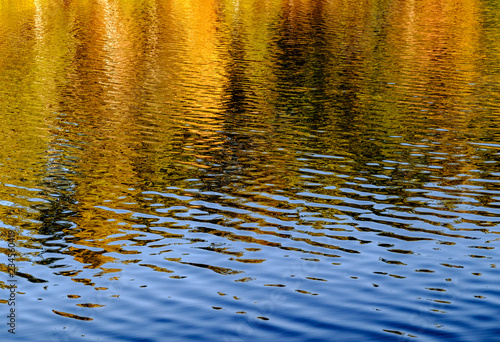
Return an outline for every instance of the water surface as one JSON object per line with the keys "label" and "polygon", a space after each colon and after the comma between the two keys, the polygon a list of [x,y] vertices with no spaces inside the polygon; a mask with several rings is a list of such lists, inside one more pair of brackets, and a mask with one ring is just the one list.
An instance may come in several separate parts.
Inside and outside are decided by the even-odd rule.
{"label": "water surface", "polygon": [[500,291],[497,285],[500,232],[500,24],[497,3],[484,0],[402,1],[146,0],[25,0],[0,2],[0,199],[2,318],[9,309],[7,232],[15,231],[17,259],[16,335],[9,334],[3,318],[0,338],[9,341],[423,341],[494,341],[499,339]]}

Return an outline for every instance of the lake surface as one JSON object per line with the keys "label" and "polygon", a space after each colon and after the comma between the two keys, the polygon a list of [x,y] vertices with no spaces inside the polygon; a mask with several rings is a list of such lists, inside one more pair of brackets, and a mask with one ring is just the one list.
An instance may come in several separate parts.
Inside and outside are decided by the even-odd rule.
{"label": "lake surface", "polygon": [[[0,2],[0,182],[1,275],[0,340],[11,341],[500,341],[500,276],[498,268],[500,233],[500,4],[487,0],[331,0],[134,0],[4,0]],[[8,331],[10,281],[15,280],[16,335]],[[16,277],[9,278],[9,232],[14,235]]]}

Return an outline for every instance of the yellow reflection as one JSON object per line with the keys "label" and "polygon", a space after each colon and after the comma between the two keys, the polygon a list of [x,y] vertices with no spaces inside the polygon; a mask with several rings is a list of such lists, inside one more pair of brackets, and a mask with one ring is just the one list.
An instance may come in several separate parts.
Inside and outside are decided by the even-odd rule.
{"label": "yellow reflection", "polygon": [[[437,138],[444,144],[435,151],[451,154],[460,141],[458,132],[466,134],[475,114],[468,111],[478,101],[474,83],[485,72],[476,57],[481,55],[481,4],[478,0],[400,1],[223,0],[194,1],[178,0],[117,1],[109,0],[58,2],[37,0],[16,2],[0,1],[0,23],[2,44],[0,48],[0,136],[5,143],[0,151],[0,213],[3,224],[47,228],[40,208],[71,226],[74,246],[64,252],[94,269],[115,261],[105,253],[140,253],[126,248],[128,230],[134,230],[131,212],[152,210],[142,202],[144,188],[166,188],[187,178],[212,177],[216,191],[225,186],[236,190],[235,179],[249,182],[239,186],[256,191],[270,184],[293,193],[301,182],[296,154],[307,143],[324,147],[324,153],[354,159],[373,149],[364,135],[374,121],[380,124],[380,129],[408,140],[416,139],[408,117],[430,121],[419,124],[448,130]],[[470,172],[474,163],[460,162],[458,166],[442,163],[444,176]],[[337,187],[345,180],[325,176],[323,181],[332,197],[344,196]],[[275,247],[281,245],[261,239],[233,234],[230,239]],[[309,123],[315,129],[333,132],[313,139],[307,133]],[[274,204],[278,201],[251,194],[247,197],[259,203]],[[416,115],[415,110],[427,102],[429,114]],[[255,235],[288,236],[277,232],[266,233],[256,228]],[[243,127],[255,135],[233,134]],[[346,174],[353,171],[353,163],[345,163]],[[261,262],[261,259],[234,259],[240,262]],[[337,167],[335,160],[317,167]],[[341,210],[329,209],[330,216],[341,215]],[[113,212],[102,207],[123,210],[127,214]],[[305,244],[314,245],[314,240],[302,239]],[[349,132],[354,122],[359,131]],[[323,248],[340,249],[324,243]],[[300,116],[305,107],[308,115]],[[152,269],[168,271],[153,265]]]}

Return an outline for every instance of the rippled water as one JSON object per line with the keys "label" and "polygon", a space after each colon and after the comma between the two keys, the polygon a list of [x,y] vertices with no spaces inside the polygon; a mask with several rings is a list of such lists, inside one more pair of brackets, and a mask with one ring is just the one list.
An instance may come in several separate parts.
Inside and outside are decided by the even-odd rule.
{"label": "rippled water", "polygon": [[[485,0],[400,1],[146,0],[0,0],[0,227],[2,232],[1,341],[54,341],[85,340],[122,341],[500,341],[499,243],[500,237],[500,26],[497,3]],[[16,232],[16,335],[8,333],[9,292],[8,231]]]}

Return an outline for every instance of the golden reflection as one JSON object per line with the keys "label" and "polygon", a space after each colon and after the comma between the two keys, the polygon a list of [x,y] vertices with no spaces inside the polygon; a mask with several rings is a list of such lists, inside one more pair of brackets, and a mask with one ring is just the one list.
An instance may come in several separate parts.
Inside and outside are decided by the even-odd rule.
{"label": "golden reflection", "polygon": [[[373,207],[372,195],[346,194],[346,178],[366,176],[370,182],[375,174],[366,162],[405,162],[410,170],[379,171],[395,181],[387,191],[374,182],[386,205],[403,204],[409,195],[400,189],[403,181],[417,186],[428,183],[426,173],[439,167],[440,185],[464,185],[477,167],[477,147],[464,143],[469,135],[480,137],[488,123],[479,121],[478,100],[485,95],[477,86],[486,73],[479,57],[484,56],[481,4],[478,0],[446,1],[307,1],[213,0],[200,2],[179,0],[157,1],[76,0],[62,5],[52,1],[34,0],[10,5],[0,1],[0,26],[4,43],[0,47],[0,136],[5,143],[0,152],[0,212],[2,224],[50,235],[62,231],[72,236],[63,252],[89,268],[107,269],[105,265],[119,260],[106,254],[142,254],[137,250],[161,239],[190,239],[182,232],[148,230],[162,217],[176,218],[184,209],[168,215],[149,205],[179,206],[179,198],[157,198],[147,203],[145,191],[177,192],[179,196],[193,195],[181,205],[188,210],[205,210],[204,205],[190,203],[204,196],[181,190],[220,191],[240,198],[229,206],[249,210],[241,203],[253,203],[252,214],[228,214],[230,231],[200,228],[191,230],[239,242],[331,257],[340,256],[306,249],[335,250],[352,254],[360,252],[331,243],[370,243],[352,236],[318,234],[328,221],[359,232],[367,232],[406,241],[431,239],[367,229],[348,220]],[[324,220],[310,225],[312,229],[285,228],[286,222],[310,224],[297,208],[306,206],[308,196]],[[394,229],[454,238],[464,237],[432,229],[416,229],[407,224],[393,224]],[[265,259],[242,258],[244,253],[213,247],[217,253],[237,256],[233,260],[242,263],[262,263]],[[340,208],[346,198],[366,202]],[[136,232],[146,232],[155,236],[138,242]],[[312,195],[299,195],[308,179]],[[231,269],[207,267],[218,273],[232,273]],[[370,139],[374,136],[391,141],[391,146]],[[142,264],[158,271],[171,272],[168,268]],[[288,241],[300,242],[303,248],[288,246]],[[455,200],[446,209],[468,202]],[[257,226],[247,229],[242,223],[253,222]],[[323,152],[324,158],[305,151]],[[58,274],[72,277],[77,274],[70,272]],[[469,176],[454,180],[457,173]],[[140,219],[134,213],[152,216]]]}
{"label": "golden reflection", "polygon": [[93,319],[93,318],[82,316],[81,316],[74,314],[64,312],[53,310],[51,311],[55,313],[56,314],[65,317],[79,320],[86,321],[92,321]]}

